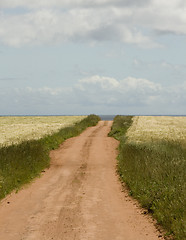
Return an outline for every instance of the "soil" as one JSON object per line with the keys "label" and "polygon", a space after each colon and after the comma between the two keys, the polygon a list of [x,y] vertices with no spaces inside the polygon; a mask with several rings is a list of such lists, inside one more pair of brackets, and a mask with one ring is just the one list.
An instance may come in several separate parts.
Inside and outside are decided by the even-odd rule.
{"label": "soil", "polygon": [[13,193],[1,201],[0,206],[0,239],[5,240],[88,240],[151,240],[163,239],[158,231],[155,227],[152,219],[128,196],[127,191],[123,189],[116,173],[116,159],[118,142],[114,139],[107,136],[112,124],[112,121],[100,121],[97,126],[89,128],[79,136],[68,140],[63,143],[60,148],[51,152],[51,166],[42,173],[40,178],[38,178],[17,193]]}

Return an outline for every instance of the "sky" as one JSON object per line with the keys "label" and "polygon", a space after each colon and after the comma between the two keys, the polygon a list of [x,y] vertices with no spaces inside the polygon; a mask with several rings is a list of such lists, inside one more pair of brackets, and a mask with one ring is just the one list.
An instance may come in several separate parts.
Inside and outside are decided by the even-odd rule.
{"label": "sky", "polygon": [[72,0],[0,0],[0,115],[85,115],[89,114],[156,115],[186,115],[186,0]]}

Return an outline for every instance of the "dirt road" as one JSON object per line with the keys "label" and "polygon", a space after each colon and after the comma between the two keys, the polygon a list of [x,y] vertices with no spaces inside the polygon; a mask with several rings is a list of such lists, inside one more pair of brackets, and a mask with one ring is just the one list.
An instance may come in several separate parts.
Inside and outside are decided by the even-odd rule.
{"label": "dirt road", "polygon": [[118,144],[116,140],[107,137],[112,122],[100,121],[96,127],[89,128],[79,136],[68,140],[57,150],[51,152],[52,163],[50,168],[43,173],[41,178],[37,179],[30,185],[17,193],[9,196],[0,203],[0,239],[5,240],[99,240],[154,240],[161,239],[159,235],[148,216],[141,214],[141,210],[130,199],[122,189],[115,172],[116,168],[116,148]]}

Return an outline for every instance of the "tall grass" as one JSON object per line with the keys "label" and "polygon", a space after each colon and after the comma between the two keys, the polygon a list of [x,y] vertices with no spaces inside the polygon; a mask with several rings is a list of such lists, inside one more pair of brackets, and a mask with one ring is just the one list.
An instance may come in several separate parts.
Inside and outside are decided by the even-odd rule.
{"label": "tall grass", "polygon": [[108,135],[113,137],[118,140],[122,140],[120,139],[125,138],[126,133],[128,129],[131,125],[133,121],[132,122],[133,116],[125,116],[117,115],[114,119],[113,124],[111,128],[111,130],[109,134]]}
{"label": "tall grass", "polygon": [[185,221],[186,215],[186,149],[183,143],[179,143],[179,141],[167,140],[157,140],[141,143],[127,141],[126,137],[121,134],[117,137],[120,141],[118,163],[118,168],[121,179],[126,183],[129,188],[130,194],[137,199],[138,199],[142,206],[148,210],[167,231],[167,235],[172,235],[174,239],[181,240],[186,239],[186,223]]}
{"label": "tall grass", "polygon": [[74,125],[69,127],[63,128],[56,133],[44,137],[38,140],[31,140],[22,142],[22,143],[4,147],[0,147],[0,199],[4,198],[8,194],[13,190],[18,189],[24,184],[30,182],[34,178],[39,175],[41,171],[45,168],[49,167],[50,161],[49,154],[50,150],[58,148],[63,141],[67,139],[78,135],[84,130],[88,127],[96,125],[100,118],[95,115],[90,115]]}

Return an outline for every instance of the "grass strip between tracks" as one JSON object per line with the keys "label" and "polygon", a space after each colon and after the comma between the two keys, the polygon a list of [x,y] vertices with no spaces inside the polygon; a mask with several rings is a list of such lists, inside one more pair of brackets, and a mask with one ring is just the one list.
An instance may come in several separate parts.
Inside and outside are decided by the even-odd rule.
{"label": "grass strip between tracks", "polygon": [[146,208],[157,220],[160,225],[164,227],[167,231],[166,237],[168,238],[180,240],[186,239],[186,192],[186,176],[185,172],[186,166],[186,150],[184,146],[177,141],[160,140],[154,141],[149,141],[145,143],[131,142],[127,141],[125,134],[132,123],[132,117],[120,116],[116,116],[109,136],[113,136],[120,141],[118,161],[118,170],[122,181],[126,184],[129,189],[129,193],[141,203],[142,207]]}
{"label": "grass strip between tracks", "polygon": [[9,193],[14,190],[18,190],[23,184],[28,183],[34,178],[38,176],[41,172],[45,168],[49,167],[50,163],[49,152],[54,149],[58,148],[61,143],[67,139],[78,135],[82,132],[88,127],[96,125],[100,119],[98,116],[92,114],[86,118],[72,126],[66,127],[51,135],[44,136],[44,137],[38,140],[34,140],[24,141],[22,143],[0,148],[0,199],[4,198]]}

